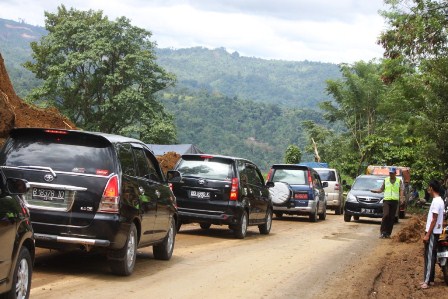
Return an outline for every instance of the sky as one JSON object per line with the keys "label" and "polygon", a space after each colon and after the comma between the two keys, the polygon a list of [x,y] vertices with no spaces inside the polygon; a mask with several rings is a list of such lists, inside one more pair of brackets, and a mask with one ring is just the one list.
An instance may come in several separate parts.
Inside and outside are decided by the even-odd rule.
{"label": "sky", "polygon": [[132,25],[152,31],[152,39],[159,48],[181,49],[200,46],[212,49],[224,47],[230,53],[237,52],[242,56],[291,61],[309,61],[339,63],[353,63],[360,60],[368,61],[382,57],[383,50],[376,42],[379,35],[384,28],[384,20],[377,11],[385,8],[382,0],[125,0],[0,0],[0,18],[17,21],[24,20],[27,24],[44,26],[44,11],[55,12],[60,4],[80,10],[101,10],[111,20],[124,16],[131,20]]}

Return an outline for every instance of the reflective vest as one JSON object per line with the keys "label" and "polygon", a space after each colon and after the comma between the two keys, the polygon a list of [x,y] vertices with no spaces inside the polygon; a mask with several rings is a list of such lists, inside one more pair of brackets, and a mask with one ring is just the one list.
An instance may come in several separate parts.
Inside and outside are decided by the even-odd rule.
{"label": "reflective vest", "polygon": [[392,184],[390,180],[390,177],[386,177],[384,181],[385,186],[384,187],[384,200],[397,200],[397,202],[400,198],[400,190],[401,180],[398,178],[396,178],[394,183]]}

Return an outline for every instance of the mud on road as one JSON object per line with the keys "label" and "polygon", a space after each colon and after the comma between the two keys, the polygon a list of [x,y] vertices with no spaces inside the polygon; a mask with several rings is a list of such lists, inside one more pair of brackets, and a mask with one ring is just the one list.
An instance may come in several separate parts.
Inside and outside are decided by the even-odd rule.
{"label": "mud on road", "polygon": [[[344,223],[342,216],[327,215],[327,220],[311,224],[306,217],[286,217],[274,220],[272,231],[269,236],[259,235],[257,227],[250,227],[246,240],[236,240],[226,227],[213,226],[208,230],[203,230],[197,225],[184,225],[177,236],[173,258],[169,261],[154,260],[151,247],[139,250],[135,273],[129,277],[117,277],[110,274],[106,259],[102,255],[77,252],[62,253],[39,249],[32,285],[31,298],[116,298],[125,296],[129,298],[235,298],[420,298],[433,297],[442,298],[447,288],[441,283],[441,274],[436,271],[436,286],[424,291],[417,288],[422,276],[422,244],[418,242],[410,243],[400,242],[396,239],[378,239],[379,220],[363,220],[356,222]],[[395,234],[411,225],[413,220],[409,218],[401,221],[395,228]]]}

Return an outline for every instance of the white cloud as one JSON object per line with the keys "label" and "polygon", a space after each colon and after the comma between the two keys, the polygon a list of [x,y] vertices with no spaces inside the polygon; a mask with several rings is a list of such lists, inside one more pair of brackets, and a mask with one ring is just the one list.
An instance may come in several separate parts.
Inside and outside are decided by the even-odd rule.
{"label": "white cloud", "polygon": [[382,7],[382,0],[335,0],[229,0],[225,1],[195,0],[132,0],[128,1],[112,0],[49,0],[45,1],[23,0],[0,0],[0,18],[16,20],[20,18],[33,25],[44,25],[44,10],[54,12],[60,4],[82,10],[92,9],[97,10],[101,9],[111,19],[124,16],[130,19],[133,25],[153,31],[153,39],[161,48],[186,48],[196,46],[202,46],[210,48],[224,47],[230,51],[238,51],[241,55],[269,59],[322,61],[337,63],[371,59],[381,57],[383,49],[375,43],[383,25],[383,19],[377,13]]}

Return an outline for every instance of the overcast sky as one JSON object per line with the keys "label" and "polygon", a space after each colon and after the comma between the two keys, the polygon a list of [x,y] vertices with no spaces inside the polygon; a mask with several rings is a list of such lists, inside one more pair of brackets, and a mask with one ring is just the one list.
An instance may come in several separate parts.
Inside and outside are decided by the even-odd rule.
{"label": "overcast sky", "polygon": [[0,18],[18,21],[22,19],[28,24],[44,26],[44,11],[55,12],[58,5],[62,3],[68,8],[73,7],[79,10],[101,10],[112,20],[121,16],[129,18],[133,25],[149,30],[154,34],[152,39],[161,48],[185,48],[199,46],[210,48],[224,47],[230,52],[238,51],[239,55],[269,59],[300,61],[304,60],[337,63],[345,62],[350,63],[361,60],[368,61],[382,56],[382,48],[375,43],[384,25],[384,19],[378,14],[378,10],[383,9],[383,0],[125,0],[0,0]]}

